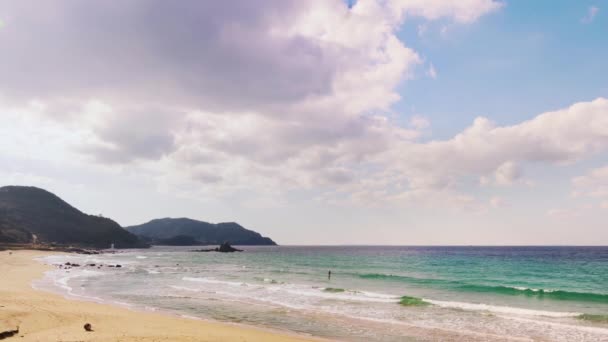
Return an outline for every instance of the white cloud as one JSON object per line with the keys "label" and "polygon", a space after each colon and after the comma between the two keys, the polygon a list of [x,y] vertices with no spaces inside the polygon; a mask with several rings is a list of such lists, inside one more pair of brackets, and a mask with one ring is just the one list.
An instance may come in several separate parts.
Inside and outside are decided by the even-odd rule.
{"label": "white cloud", "polygon": [[490,200],[490,206],[494,208],[500,208],[504,206],[505,206],[505,200],[500,197],[492,197]]}
{"label": "white cloud", "polygon": [[[31,142],[23,140],[21,150],[12,148],[4,141],[4,153],[19,155],[43,143],[58,154],[39,153],[36,158],[64,158],[85,163],[89,156],[82,154],[84,142],[93,147],[105,143],[109,149],[119,149],[113,156],[138,155],[136,159],[117,160],[128,164],[131,172],[153,175],[168,192],[172,188],[187,193],[211,193],[220,196],[246,190],[258,192],[269,198],[294,190],[306,189],[324,192],[323,198],[334,203],[348,201],[365,205],[385,203],[423,205],[441,204],[456,208],[478,210],[483,204],[467,193],[465,185],[469,179],[480,179],[488,184],[512,185],[519,181],[527,163],[550,163],[556,165],[573,162],[608,150],[608,100],[600,98],[590,102],[578,103],[564,109],[541,114],[532,119],[513,126],[497,126],[486,118],[477,118],[472,125],[451,139],[417,143],[418,132],[429,125],[424,117],[413,117],[410,125],[413,129],[403,128],[385,116],[334,117],[330,124],[323,121],[303,121],[298,117],[288,120],[276,120],[270,117],[244,113],[229,115],[201,112],[168,115],[158,112],[154,125],[142,125],[143,117],[128,121],[117,120],[122,112],[99,103],[87,104],[79,123],[45,119],[43,104],[31,109],[13,113],[13,117],[23,121],[23,125],[10,127],[33,138]],[[608,191],[602,184],[608,176],[608,168],[601,168],[572,181],[585,196],[604,196]],[[155,137],[161,142],[147,154],[133,152]],[[2,139],[11,138],[10,129]],[[93,154],[99,158],[105,156],[97,151]],[[12,113],[1,112],[4,118]]]}
{"label": "white cloud", "polygon": [[431,124],[429,120],[425,117],[420,115],[415,115],[410,118],[409,125],[412,128],[416,130],[421,130],[429,128]]}
{"label": "white cloud", "polygon": [[599,203],[599,207],[606,208],[606,203],[608,203],[608,166],[597,168],[591,170],[586,174],[572,179],[573,193],[574,197],[579,197],[588,198]]}
{"label": "white cloud", "polygon": [[[93,8],[70,2],[60,3],[62,11],[29,11],[18,1],[10,2],[13,18],[29,17],[28,28],[13,22],[7,28],[13,30],[0,71],[8,81],[0,89],[6,104],[1,115],[19,116],[20,100],[36,98],[41,108],[27,110],[33,124],[9,127],[38,136],[48,135],[59,153],[39,158],[65,158],[88,164],[93,160],[120,170],[140,171],[156,180],[161,188],[227,194],[246,190],[257,191],[271,197],[286,191],[305,189],[326,192],[325,196],[370,203],[374,200],[416,203],[427,197],[459,207],[470,207],[476,200],[459,189],[468,177],[492,177],[499,184],[512,184],[528,162],[565,162],[605,149],[603,114],[606,100],[601,99],[538,117],[516,126],[498,127],[485,118],[477,118],[471,127],[451,139],[421,143],[416,140],[429,125],[428,120],[415,116],[406,128],[386,114],[400,97],[396,87],[412,76],[422,59],[396,36],[399,28],[408,17],[419,16],[428,21],[446,17],[455,24],[469,23],[500,8],[502,3],[488,0],[447,1],[359,1],[350,9],[341,1],[317,1],[271,1],[265,6],[230,1],[210,8],[206,3],[188,2],[178,8],[162,2],[132,2],[123,6],[97,2]],[[9,149],[15,155],[32,145]],[[9,48],[15,44],[24,47],[25,51]],[[31,71],[23,65],[35,65]]]}
{"label": "white cloud", "polygon": [[592,23],[599,12],[599,7],[595,6],[590,6],[587,11],[587,13],[581,20],[581,22],[587,24]]}
{"label": "white cloud", "polygon": [[427,19],[433,20],[445,17],[451,18],[460,23],[470,23],[476,20],[483,15],[500,9],[503,5],[502,3],[497,1],[475,0],[446,1],[444,0],[388,0],[389,5],[398,16],[409,15],[423,17]]}
{"label": "white cloud", "polygon": [[428,30],[428,25],[426,24],[419,24],[417,27],[417,33],[419,37],[423,37],[426,33]]}
{"label": "white cloud", "polygon": [[437,73],[435,68],[433,64],[431,63],[426,73],[430,78],[435,79],[437,78]]}
{"label": "white cloud", "polygon": [[547,216],[548,216],[553,219],[558,220],[568,220],[580,217],[582,214],[582,210],[579,208],[562,209],[556,208],[552,208],[554,209],[549,209],[547,212]]}
{"label": "white cloud", "polygon": [[516,164],[512,162],[508,161],[498,167],[495,172],[495,177],[497,185],[512,185],[516,180],[520,178],[521,172]]}

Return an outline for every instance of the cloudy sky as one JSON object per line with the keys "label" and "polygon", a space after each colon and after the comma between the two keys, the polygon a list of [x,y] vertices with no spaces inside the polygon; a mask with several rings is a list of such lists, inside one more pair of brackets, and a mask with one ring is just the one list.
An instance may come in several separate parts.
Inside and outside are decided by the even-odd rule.
{"label": "cloudy sky", "polygon": [[56,0],[44,1],[4,0],[0,2],[0,175],[1,184],[35,185],[49,190],[86,212],[110,217],[125,226],[161,217],[189,217],[212,222],[236,221],[286,244],[608,244],[608,1],[446,0],[360,0],[160,1],[153,0],[97,1]]}

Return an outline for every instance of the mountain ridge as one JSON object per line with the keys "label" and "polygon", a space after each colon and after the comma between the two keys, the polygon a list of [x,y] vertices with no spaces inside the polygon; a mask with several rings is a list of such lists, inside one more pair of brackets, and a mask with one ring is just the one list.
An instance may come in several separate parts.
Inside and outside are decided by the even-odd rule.
{"label": "mountain ridge", "polygon": [[184,217],[176,218],[166,217],[152,220],[142,224],[125,227],[125,229],[143,239],[147,239],[154,244],[166,244],[173,245],[172,241],[183,240],[187,246],[193,243],[184,237],[189,237],[203,245],[210,245],[221,244],[227,241],[235,245],[278,245],[272,239],[263,236],[257,232],[247,229],[235,222],[231,222],[211,223]]}
{"label": "mountain ridge", "polygon": [[31,243],[36,242],[50,244],[70,244],[102,248],[108,248],[113,244],[118,248],[127,248],[148,247],[138,237],[122,228],[119,224],[108,218],[86,214],[68,203],[55,194],[43,189],[31,186],[2,186],[0,190],[0,242],[11,243]]}

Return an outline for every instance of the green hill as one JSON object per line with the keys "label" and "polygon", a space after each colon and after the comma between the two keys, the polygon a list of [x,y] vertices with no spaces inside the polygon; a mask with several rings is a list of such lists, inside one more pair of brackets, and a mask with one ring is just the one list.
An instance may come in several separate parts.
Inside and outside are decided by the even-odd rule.
{"label": "green hill", "polygon": [[55,195],[45,190],[35,187],[13,186],[0,187],[0,242],[17,243],[31,243],[35,238],[38,242],[63,244],[107,248],[114,242],[116,248],[124,248],[147,247],[138,238],[121,227],[115,222],[107,218],[85,214],[70,205]]}
{"label": "green hill", "polygon": [[269,238],[265,237],[254,231],[248,230],[236,223],[232,222],[215,224],[184,218],[165,218],[163,219],[156,219],[144,224],[127,227],[125,228],[131,232],[154,244],[179,244],[179,241],[185,241],[184,245],[193,245],[192,239],[197,240],[199,245],[211,245],[220,244],[227,241],[234,245],[277,245],[274,241]]}

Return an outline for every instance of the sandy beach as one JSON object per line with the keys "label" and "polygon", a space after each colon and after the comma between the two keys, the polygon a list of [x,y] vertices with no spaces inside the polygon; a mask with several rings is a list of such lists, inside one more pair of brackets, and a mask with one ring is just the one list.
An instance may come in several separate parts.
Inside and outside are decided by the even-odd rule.
{"label": "sandy beach", "polygon": [[[41,277],[49,267],[34,260],[34,258],[51,254],[50,252],[30,251],[2,251],[0,255],[0,273],[3,277],[0,281],[0,332],[19,328],[19,333],[8,340],[31,341],[250,341],[308,341],[316,339],[242,326],[182,318],[158,313],[139,312],[113,306],[81,301],[70,300],[58,295],[32,289],[31,282]],[[84,323],[91,323],[94,332],[87,332],[83,329]]]}

